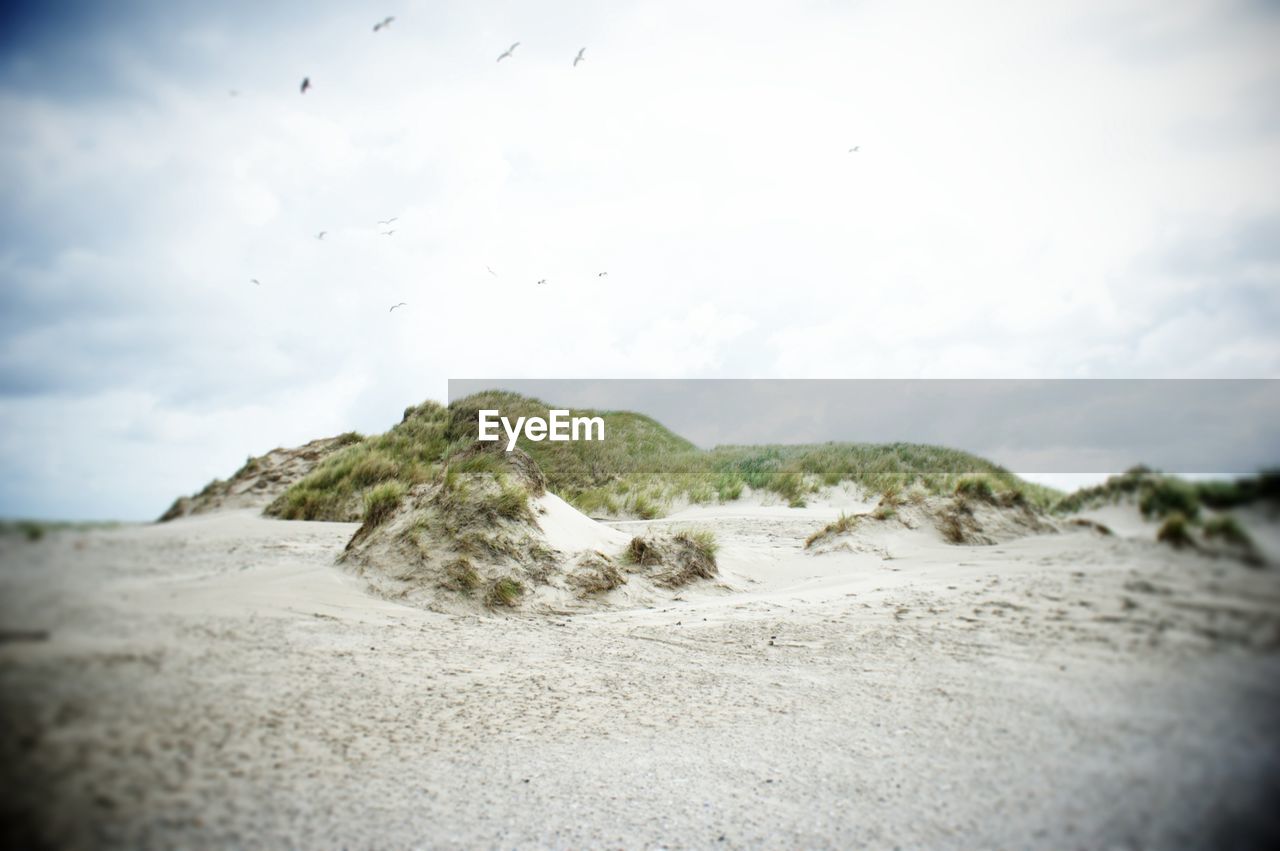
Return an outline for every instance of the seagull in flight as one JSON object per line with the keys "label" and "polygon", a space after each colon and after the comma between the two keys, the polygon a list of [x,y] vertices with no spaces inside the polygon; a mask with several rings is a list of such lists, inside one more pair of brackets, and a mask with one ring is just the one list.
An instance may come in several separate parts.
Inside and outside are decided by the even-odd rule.
{"label": "seagull in flight", "polygon": [[497,273],[492,270],[491,267],[486,266],[487,271],[492,275],[492,276],[497,277]]}
{"label": "seagull in flight", "polygon": [[391,23],[395,20],[394,16],[389,16],[374,25],[373,30],[376,33],[382,29],[389,27]]}
{"label": "seagull in flight", "polygon": [[585,46],[578,51],[576,56],[573,61],[573,68],[580,62],[585,60]]}
{"label": "seagull in flight", "polygon": [[392,312],[399,307],[403,306],[407,306],[407,303],[402,302],[392,306],[388,312]]}
{"label": "seagull in flight", "polygon": [[536,282],[539,286],[540,285],[546,284],[546,279],[541,279]]}
{"label": "seagull in flight", "polygon": [[393,235],[396,231],[396,229],[392,229],[381,233],[380,235],[389,236]]}
{"label": "seagull in flight", "polygon": [[602,271],[597,274],[597,278],[601,278],[609,276],[607,271]]}
{"label": "seagull in flight", "polygon": [[300,86],[300,93],[305,94],[312,86],[309,77],[305,77]]}
{"label": "seagull in flight", "polygon": [[319,240],[323,240],[327,232],[322,230],[317,234],[316,239]]}
{"label": "seagull in flight", "polygon": [[377,224],[380,226],[384,226],[389,225],[393,223],[398,220],[398,217],[393,217],[387,220],[379,220]]}
{"label": "seagull in flight", "polygon": [[514,51],[520,44],[520,42],[515,42],[497,58],[498,63],[504,59],[511,57]]}
{"label": "seagull in flight", "polygon": [[260,285],[260,281],[256,278],[252,278],[250,281],[256,285]]}
{"label": "seagull in flight", "polygon": [[860,146],[854,146],[848,150],[849,153],[858,152],[860,151]]}

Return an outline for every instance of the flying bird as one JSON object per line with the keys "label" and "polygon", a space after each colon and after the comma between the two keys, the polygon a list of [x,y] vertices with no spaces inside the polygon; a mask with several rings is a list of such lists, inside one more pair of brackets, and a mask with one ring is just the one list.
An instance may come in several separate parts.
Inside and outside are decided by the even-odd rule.
{"label": "flying bird", "polygon": [[312,86],[309,77],[305,77],[301,84],[300,89],[300,93],[305,94]]}
{"label": "flying bird", "polygon": [[381,21],[375,24],[373,28],[373,32],[377,32],[384,28],[389,27],[391,23],[395,20],[394,16],[388,16]]}
{"label": "flying bird", "polygon": [[316,239],[319,240],[323,240],[325,236],[327,233],[327,231],[321,231],[317,234]]}
{"label": "flying bird", "polygon": [[396,231],[395,229],[391,229],[391,230],[383,232],[382,231],[380,235],[389,236],[393,235]]}
{"label": "flying bird", "polygon": [[538,285],[542,285],[546,283],[546,279],[541,279],[536,282]]}
{"label": "flying bird", "polygon": [[487,271],[493,276],[497,277],[497,273],[493,271],[490,267],[486,266]]}
{"label": "flying bird", "polygon": [[584,55],[586,47],[582,47],[578,52],[573,62],[573,68],[580,62],[586,60]]}
{"label": "flying bird", "polygon": [[854,146],[847,151],[851,153],[854,152],[859,152],[860,150],[860,146]]}
{"label": "flying bird", "polygon": [[500,62],[504,59],[512,56],[514,51],[520,44],[520,42],[514,42],[507,50],[500,54],[496,61]]}
{"label": "flying bird", "polygon": [[395,305],[393,305],[388,312],[392,312],[399,307],[403,306],[407,306],[407,303],[402,302]]}
{"label": "flying bird", "polygon": [[381,220],[376,223],[380,226],[390,225],[391,224],[398,220],[398,217],[393,217],[387,220]]}
{"label": "flying bird", "polygon": [[597,274],[597,277],[601,278],[609,276],[607,271],[602,271]]}
{"label": "flying bird", "polygon": [[250,281],[256,285],[260,285],[260,281],[258,279],[254,278]]}

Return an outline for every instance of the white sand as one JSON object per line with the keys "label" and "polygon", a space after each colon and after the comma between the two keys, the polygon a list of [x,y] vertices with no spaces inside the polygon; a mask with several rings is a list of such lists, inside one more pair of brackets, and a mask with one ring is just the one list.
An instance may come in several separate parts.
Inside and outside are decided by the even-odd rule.
{"label": "white sand", "polygon": [[723,584],[691,587],[665,606],[556,618],[446,616],[379,600],[332,564],[355,525],[270,521],[244,511],[207,515],[163,525],[0,541],[0,628],[51,630],[51,640],[0,643],[5,825],[20,817],[59,847],[803,847],[947,848],[1208,847],[1255,832],[1280,766],[1275,707],[1280,699],[1280,587],[1276,573],[1083,530],[984,547],[954,547],[906,530],[878,542],[887,557],[872,553],[805,554],[800,542],[838,512],[833,505],[798,510],[757,505],[689,509],[677,517],[603,532],[548,497],[542,528],[570,549],[621,542],[643,526],[713,528],[721,539]]}
{"label": "white sand", "polygon": [[627,544],[629,537],[624,533],[592,520],[581,513],[554,494],[546,493],[532,501],[538,525],[546,535],[546,542],[550,547],[565,553],[574,553],[586,550],[597,550],[611,554],[619,551]]}

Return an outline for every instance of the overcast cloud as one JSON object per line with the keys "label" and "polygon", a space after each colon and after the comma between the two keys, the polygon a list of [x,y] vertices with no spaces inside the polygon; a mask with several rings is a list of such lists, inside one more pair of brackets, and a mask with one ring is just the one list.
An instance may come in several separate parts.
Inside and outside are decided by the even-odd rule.
{"label": "overcast cloud", "polygon": [[[1275,4],[1203,2],[924,3],[738,2],[535,3],[390,0],[374,3],[21,3],[5,7],[0,43],[0,515],[144,518],[261,451],[349,429],[383,431],[409,403],[445,396],[448,377],[1280,377],[1280,11]],[[394,216],[396,234],[379,237],[376,221]],[[397,18],[384,33],[370,30],[386,14]],[[517,40],[511,60],[493,60]]]}

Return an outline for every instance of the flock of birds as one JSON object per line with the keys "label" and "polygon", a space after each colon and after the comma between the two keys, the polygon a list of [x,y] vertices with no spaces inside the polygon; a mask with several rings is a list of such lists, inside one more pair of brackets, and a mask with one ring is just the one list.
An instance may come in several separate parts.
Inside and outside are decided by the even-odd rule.
{"label": "flock of birds", "polygon": [[[396,233],[396,229],[390,226],[398,220],[398,217],[377,221],[380,235],[389,237]],[[375,23],[372,29],[375,34],[390,27],[395,20],[395,16],[388,16]],[[522,42],[516,41],[498,55],[496,62],[511,58]],[[575,67],[585,60],[586,47],[581,47],[572,61],[571,67]],[[303,78],[300,87],[300,93],[304,95],[313,87],[309,76]],[[391,306],[389,312],[394,312],[397,308],[409,306],[405,301]],[[328,231],[322,230],[316,236],[316,240],[323,241]],[[860,146],[855,146],[848,149],[848,153],[860,153]],[[486,270],[494,277],[499,277],[491,267],[486,266]],[[597,278],[607,277],[608,271],[597,272]],[[537,285],[547,285],[547,279],[543,278],[536,281]],[[252,277],[251,282],[256,285],[260,285],[260,281]],[[233,89],[230,93],[233,97],[239,94]]]}

